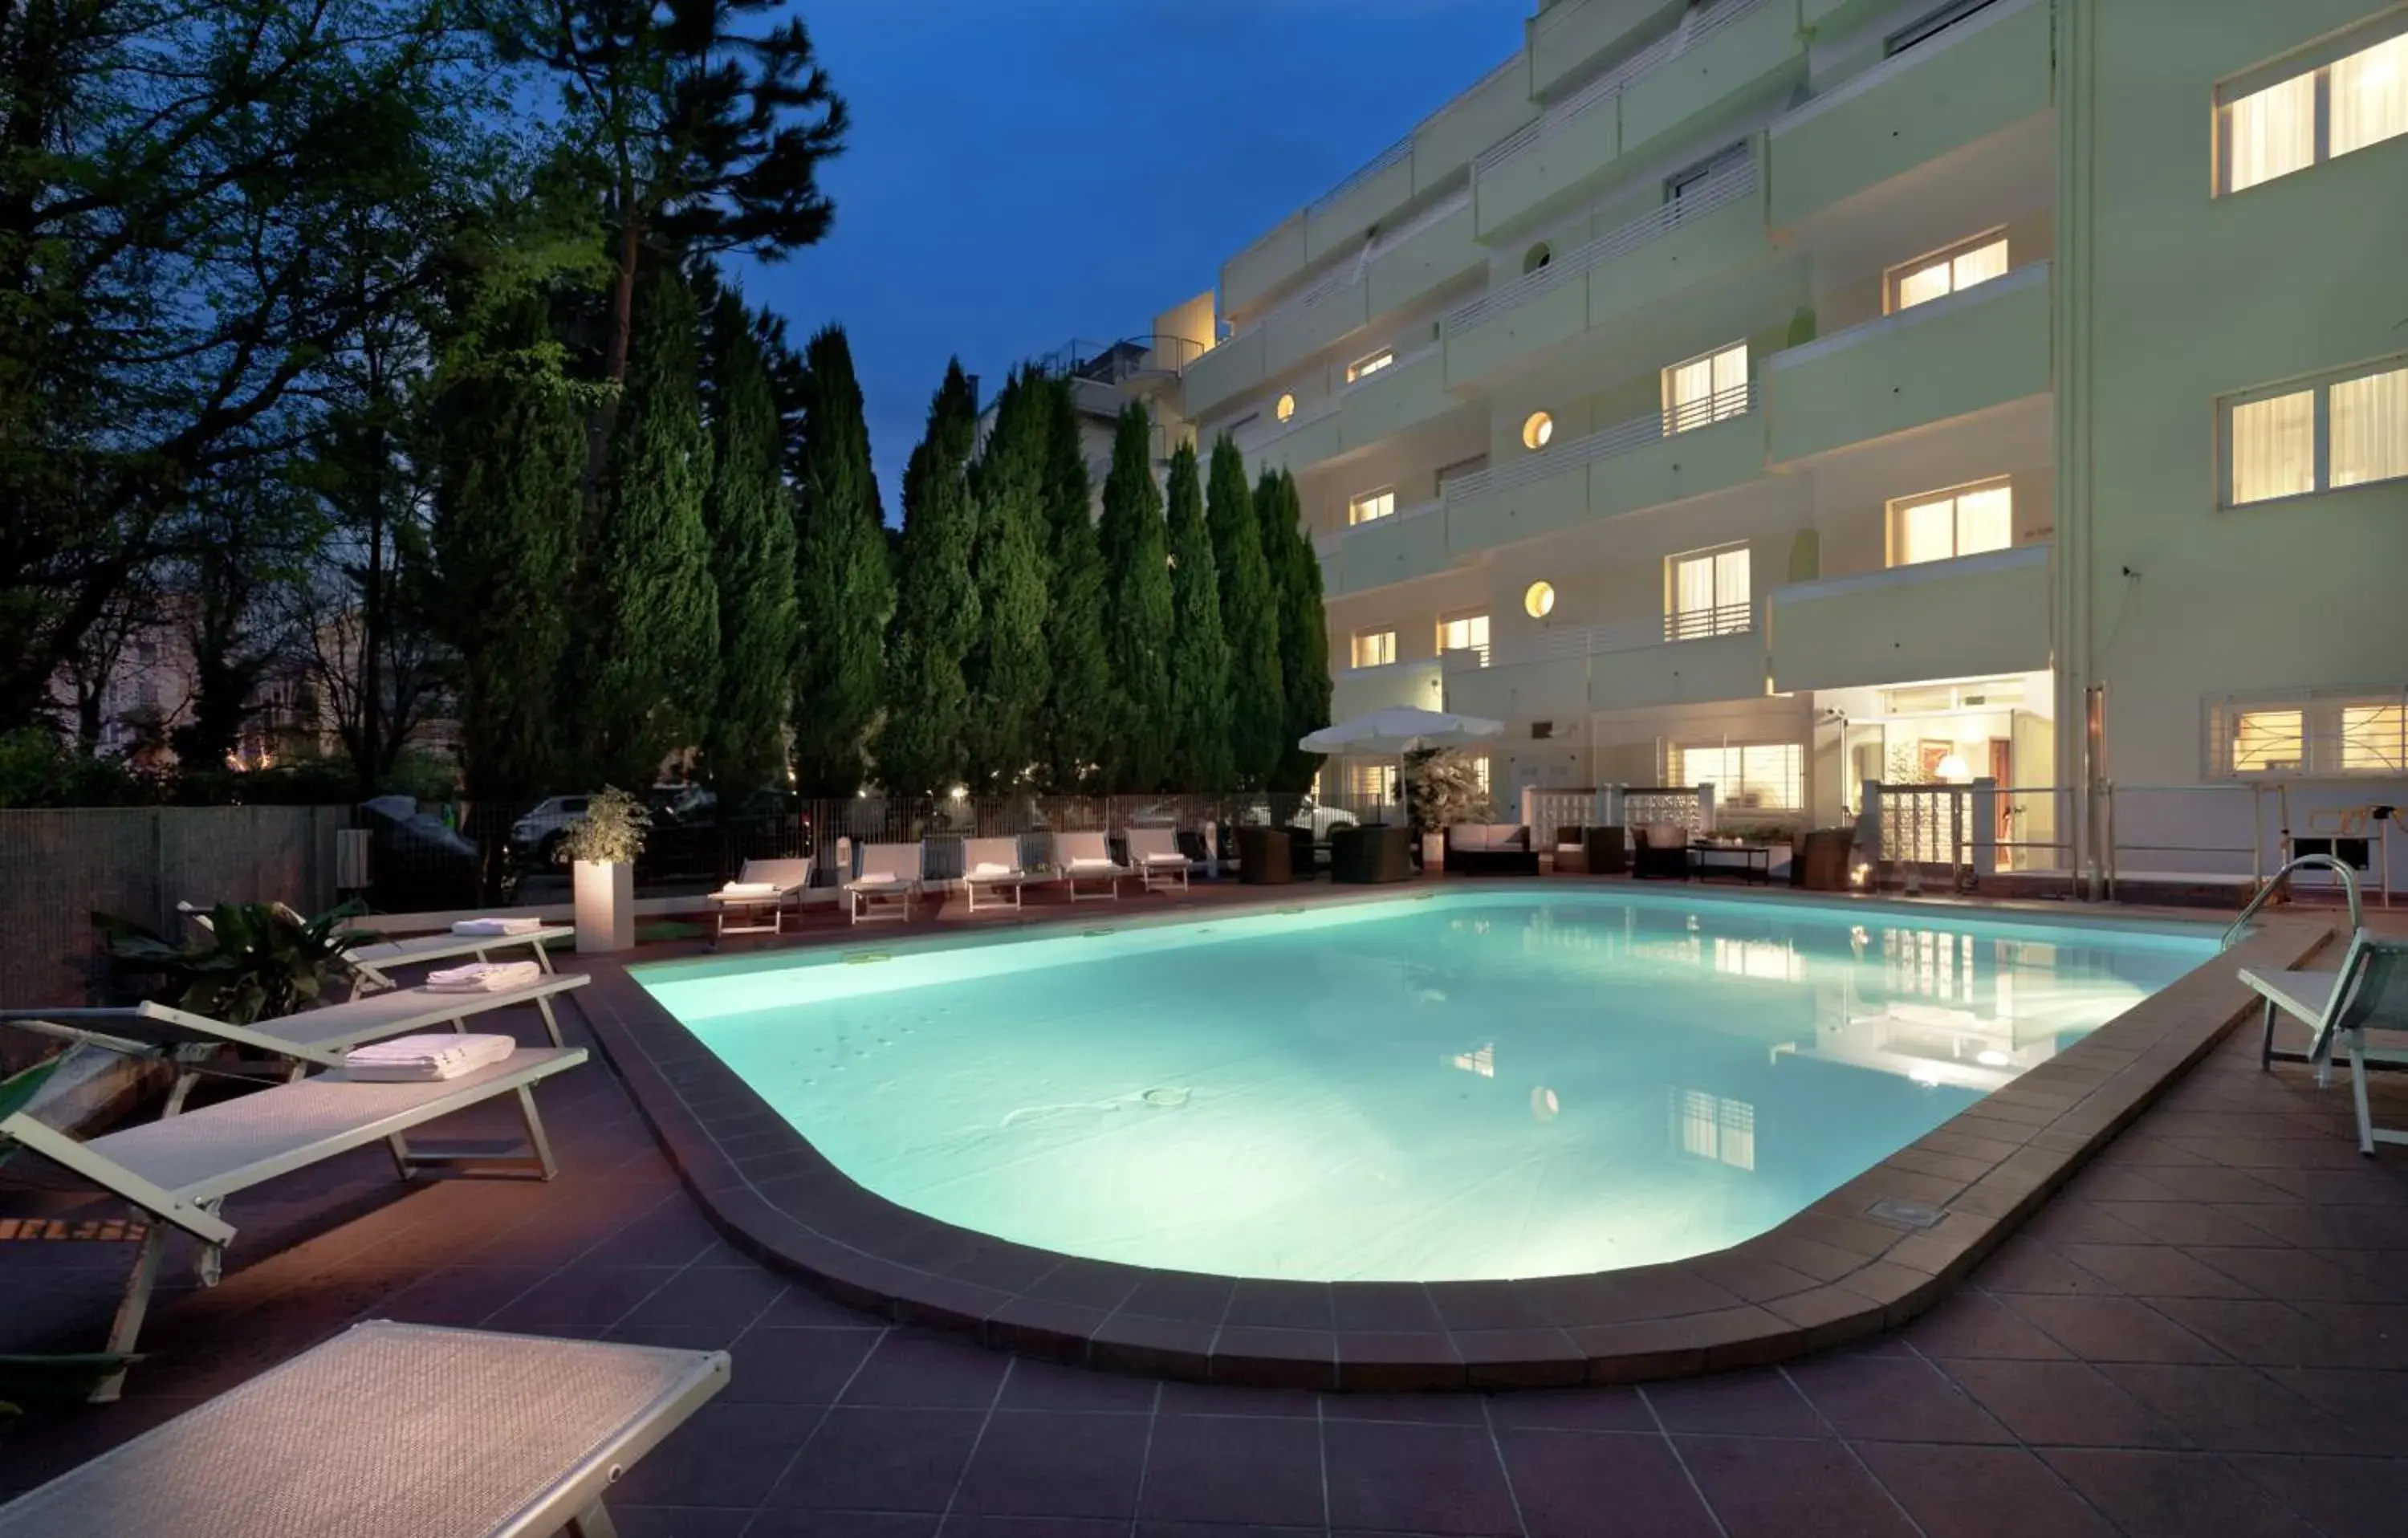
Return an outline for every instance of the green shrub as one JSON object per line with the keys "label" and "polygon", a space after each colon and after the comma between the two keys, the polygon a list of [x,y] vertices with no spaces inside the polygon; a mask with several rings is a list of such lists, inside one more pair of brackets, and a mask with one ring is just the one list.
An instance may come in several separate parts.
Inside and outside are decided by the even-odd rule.
{"label": "green shrub", "polygon": [[318,1003],[329,981],[352,970],[342,955],[349,948],[378,941],[380,935],[347,927],[345,921],[366,911],[355,900],[308,920],[279,903],[220,903],[209,913],[206,938],[179,943],[132,921],[94,913],[91,920],[107,937],[112,969],[121,973],[162,978],[151,993],[153,1000],[237,1025],[293,1013]]}

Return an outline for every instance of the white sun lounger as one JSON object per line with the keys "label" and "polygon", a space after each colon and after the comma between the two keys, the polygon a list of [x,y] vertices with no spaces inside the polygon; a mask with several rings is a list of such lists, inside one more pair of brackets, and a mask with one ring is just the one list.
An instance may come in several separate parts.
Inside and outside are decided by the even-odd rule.
{"label": "white sun lounger", "polygon": [[[1062,832],[1054,834],[1055,862],[1072,901],[1119,899],[1120,882],[1133,873],[1129,868],[1111,859],[1104,832]],[[1081,893],[1081,882],[1106,882],[1107,891]]]}
{"label": "white sun lounger", "polygon": [[[220,1212],[227,1197],[377,1142],[386,1142],[403,1179],[430,1165],[475,1165],[492,1171],[551,1179],[555,1168],[531,1091],[536,1083],[587,1060],[580,1048],[521,1048],[509,1057],[452,1080],[410,1083],[352,1082],[339,1070],[80,1142],[21,1112],[0,1121],[0,1137],[135,1206],[150,1219],[107,1345],[112,1355],[133,1351],[171,1228],[182,1229],[201,1243],[200,1267],[204,1286],[217,1281],[224,1246],[237,1231]],[[409,1146],[403,1134],[424,1124],[509,1094],[518,1100],[526,1144],[524,1152],[506,1155]],[[115,1398],[122,1373],[97,1389],[95,1401]]]}
{"label": "white sun lounger", "polygon": [[[481,961],[491,960],[494,953],[527,947],[545,972],[554,970],[545,945],[573,939],[573,926],[547,925],[516,933],[471,934],[444,930],[348,948],[341,956],[356,972],[355,993],[398,986],[391,972],[394,969],[467,957]],[[204,932],[214,932],[209,911],[189,902],[179,902],[179,911]],[[271,906],[295,923],[307,923],[307,919],[280,900]],[[364,919],[360,927],[373,928],[373,921]]]}
{"label": "white sun lounger", "polygon": [[247,1025],[236,1025],[151,1001],[120,1007],[0,1010],[0,1025],[15,1024],[50,1034],[90,1040],[121,1050],[178,1057],[180,1072],[168,1102],[166,1114],[177,1113],[200,1071],[189,1049],[232,1047],[279,1060],[290,1078],[297,1079],[313,1068],[339,1068],[345,1054],[355,1046],[446,1026],[464,1031],[467,1018],[529,1001],[540,1011],[552,1046],[564,1042],[551,999],[588,983],[586,975],[552,973],[518,988],[486,993],[436,992],[414,986],[359,996],[340,1002]]}
{"label": "white sun lounger", "polygon": [[981,892],[990,894],[989,909],[1001,906],[995,894],[1009,894],[1010,908],[1022,907],[1022,890],[1029,878],[1021,861],[1019,838],[1013,837],[964,840],[963,847],[964,873],[962,879],[969,912],[978,912]]}
{"label": "white sun lounger", "polygon": [[911,915],[911,901],[923,888],[924,845],[917,843],[875,843],[863,846],[859,855],[861,875],[844,884],[851,923],[857,925],[866,917],[895,916],[908,923]]}
{"label": "white sun lounger", "polygon": [[0,1538],[78,1538],[99,1533],[150,1538],[295,1538],[302,1533],[367,1538],[526,1538],[564,1531],[577,1538],[602,1538],[613,1531],[603,1501],[611,1485],[729,1382],[727,1353],[580,1341],[375,1321],[350,1330],[1,1506]]}
{"label": "white sun lounger", "polygon": [[1125,832],[1128,859],[1138,871],[1143,890],[1166,889],[1174,884],[1183,890],[1189,885],[1191,861],[1177,846],[1176,830],[1166,827],[1131,827]]}
{"label": "white sun lounger", "polygon": [[[769,892],[715,891],[707,895],[715,919],[714,942],[729,934],[781,932],[783,913],[790,907],[801,917],[801,895],[810,881],[812,860],[806,858],[746,859],[733,886],[769,886]],[[741,915],[747,922],[730,923],[731,917]],[[768,922],[760,921],[766,911]]]}
{"label": "white sun lounger", "polygon": [[[2239,970],[2240,981],[2262,996],[2261,1067],[2278,1058],[2314,1063],[2320,1084],[2327,1079],[2336,1049],[2345,1046],[2350,1059],[2354,1104],[2361,1154],[2372,1155],[2377,1143],[2408,1145],[2408,1129],[2380,1128],[2372,1123],[2365,1076],[2371,1067],[2408,1064],[2408,1048],[2370,1046],[2367,1031],[2408,1032],[2408,941],[2379,938],[2361,927],[2355,932],[2337,970],[2330,972]],[[2314,1033],[2306,1053],[2277,1052],[2272,1042],[2277,1012],[2307,1024]]]}

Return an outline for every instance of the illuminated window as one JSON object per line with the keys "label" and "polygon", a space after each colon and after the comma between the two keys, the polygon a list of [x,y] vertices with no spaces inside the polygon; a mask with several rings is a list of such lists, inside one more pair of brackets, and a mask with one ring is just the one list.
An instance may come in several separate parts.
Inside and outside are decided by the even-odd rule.
{"label": "illuminated window", "polygon": [[1902,310],[2002,276],[2009,268],[2009,243],[2004,233],[1993,232],[1891,269],[1887,281],[1887,302],[1891,311]]}
{"label": "illuminated window", "polygon": [[1393,629],[1356,632],[1353,639],[1353,666],[1359,668],[1387,666],[1397,661],[1397,632]]}
{"label": "illuminated window", "polygon": [[2304,713],[2298,710],[2255,710],[2242,712],[2235,716],[2231,750],[2231,769],[2236,775],[2300,770],[2304,763]]}
{"label": "illuminated window", "polygon": [[1554,428],[1553,419],[1547,411],[1540,410],[1530,414],[1523,424],[1521,438],[1526,449],[1535,451],[1544,448],[1552,438]]}
{"label": "illuminated window", "polygon": [[2218,191],[2229,194],[2408,133],[2408,20],[2395,15],[2378,25],[2392,35],[2371,41],[2365,32],[2285,65],[2254,73],[2218,91],[2216,114]]}
{"label": "illuminated window", "polygon": [[2391,367],[2334,376],[2307,386],[2227,400],[2222,409],[2227,506],[2235,506],[2408,477],[2408,367]]}
{"label": "illuminated window", "polygon": [[1449,1061],[1451,1067],[1486,1078],[1495,1078],[1495,1048],[1493,1043],[1487,1043],[1471,1052],[1453,1056]]}
{"label": "illuminated window", "polygon": [[1555,601],[1555,593],[1550,582],[1540,581],[1531,583],[1526,591],[1524,601],[1525,611],[1531,617],[1543,619],[1551,612]]}
{"label": "illuminated window", "polygon": [[1442,620],[1438,625],[1437,645],[1440,651],[1467,651],[1478,653],[1481,667],[1488,666],[1489,623],[1486,613],[1477,613]]}
{"label": "illuminated window", "polygon": [[1685,1155],[1743,1170],[1755,1169],[1755,1114],[1752,1103],[1700,1091],[1676,1089],[1671,1091],[1674,1131],[1680,1150]]}
{"label": "illuminated window", "polygon": [[2408,768],[2408,706],[2391,705],[2344,706],[2341,713],[2341,768],[2347,772],[2396,772]]}
{"label": "illuminated window", "polygon": [[1668,562],[1666,640],[1678,640],[1747,632],[1752,628],[1753,615],[1750,590],[1750,551],[1742,545],[1671,557]]}
{"label": "illuminated window", "polygon": [[1662,370],[1662,398],[1665,433],[1680,433],[1745,413],[1748,409],[1748,349],[1743,342],[1677,364]]}
{"label": "illuminated window", "polygon": [[1805,960],[1788,941],[1715,937],[1713,942],[1713,965],[1716,972],[1753,979],[1778,981],[1800,981],[1805,975]]}
{"label": "illuminated window", "polygon": [[1491,761],[1489,755],[1482,755],[1471,760],[1478,787],[1482,792],[1486,793],[1491,789]]}
{"label": "illuminated window", "polygon": [[1670,783],[1687,786],[1713,784],[1718,804],[1765,810],[1795,810],[1802,805],[1802,748],[1794,743],[1725,745],[1721,744],[1675,745],[1670,751]]}
{"label": "illuminated window", "polygon": [[2014,543],[2012,490],[2008,482],[2003,479],[1952,490],[1891,502],[1890,566],[1897,567],[1950,559],[2009,548]]}
{"label": "illuminated window", "polygon": [[1357,762],[1350,766],[1347,778],[1349,795],[1359,802],[1388,803],[1396,800],[1398,782],[1398,764],[1390,762]]}
{"label": "illuminated window", "polygon": [[1355,525],[1371,522],[1393,515],[1396,510],[1395,491],[1391,488],[1365,494],[1352,499],[1349,504],[1349,525]]}
{"label": "illuminated window", "polygon": [[1291,420],[1296,413],[1297,404],[1293,395],[1283,393],[1277,400],[1274,410],[1275,418],[1283,424]]}
{"label": "illuminated window", "polygon": [[1393,365],[1395,361],[1394,350],[1383,350],[1348,366],[1347,373],[1348,381],[1353,382],[1373,374]]}

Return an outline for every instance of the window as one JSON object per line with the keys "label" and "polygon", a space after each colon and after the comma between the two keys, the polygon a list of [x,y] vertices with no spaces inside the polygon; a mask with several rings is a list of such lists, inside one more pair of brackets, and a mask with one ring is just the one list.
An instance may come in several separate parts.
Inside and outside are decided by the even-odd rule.
{"label": "window", "polygon": [[1544,448],[1552,438],[1554,424],[1551,415],[1543,410],[1530,413],[1523,425],[1521,437],[1526,449],[1535,451]]}
{"label": "window", "polygon": [[1480,666],[1487,667],[1489,658],[1489,620],[1485,612],[1441,620],[1438,625],[1438,646],[1440,651],[1470,651],[1478,654]]}
{"label": "window", "polygon": [[1986,7],[1993,0],[1952,0],[1885,37],[1884,57],[1893,56],[1928,39],[1954,24]]}
{"label": "window", "polygon": [[1677,210],[1684,200],[1704,190],[1716,175],[1746,163],[1749,150],[1743,141],[1730,146],[1668,177],[1665,183],[1666,202]]}
{"label": "window", "polygon": [[1748,632],[1752,627],[1749,549],[1742,545],[1671,557],[1668,562],[1667,640],[1679,640]]}
{"label": "window", "polygon": [[1347,372],[1347,380],[1351,383],[1376,373],[1393,365],[1395,361],[1394,350],[1383,350],[1349,366]]}
{"label": "window", "polygon": [[1708,1092],[1675,1088],[1670,1090],[1672,1116],[1680,1151],[1687,1156],[1744,1170],[1755,1169],[1755,1111],[1751,1102],[1726,1099]]}
{"label": "window", "polygon": [[2224,404],[2225,501],[2229,507],[2408,477],[2408,367],[2390,367],[2334,376],[2306,385],[2232,398]]}
{"label": "window", "polygon": [[1397,633],[1393,628],[1383,630],[1356,632],[1353,639],[1352,657],[1354,668],[1371,668],[1391,665],[1397,660]]}
{"label": "window", "polygon": [[1349,504],[1349,525],[1357,525],[1393,515],[1396,510],[1396,496],[1393,487],[1361,495],[1352,499]]}
{"label": "window", "polygon": [[1890,269],[1886,277],[1886,303],[1891,313],[1905,309],[2002,276],[2009,269],[2009,240],[2002,231],[1993,231]]}
{"label": "window", "polygon": [[2408,133],[2408,20],[2396,16],[2382,24],[2390,36],[2364,33],[2245,77],[2218,90],[2216,107],[2218,192],[2229,194]]}
{"label": "window", "polygon": [[1283,424],[1291,420],[1296,413],[1297,404],[1294,395],[1284,393],[1279,396],[1274,409],[1274,414],[1277,421]]}
{"label": "window", "polygon": [[2235,716],[2231,748],[2231,771],[2237,775],[2299,769],[2303,764],[2304,713],[2298,710],[2244,710]]}
{"label": "window", "polygon": [[1526,591],[1524,601],[1525,611],[1532,618],[1542,619],[1550,614],[1555,603],[1555,592],[1550,583],[1542,580],[1531,583]]}
{"label": "window", "polygon": [[1362,802],[1388,803],[1396,800],[1398,780],[1398,765],[1394,762],[1359,762],[1350,766],[1347,774],[1347,785],[1349,796]]}
{"label": "window", "polygon": [[2373,776],[2396,780],[2408,767],[2408,688],[2381,687],[2301,690],[2290,697],[2210,702],[2208,734],[2210,774],[2238,777],[2304,774],[2324,778]]}
{"label": "window", "polygon": [[1665,434],[1669,436],[1745,413],[1748,408],[1748,349],[1743,342],[1670,367],[1661,372]]}
{"label": "window", "polygon": [[1949,559],[2010,548],[2014,542],[2012,491],[2009,482],[2001,480],[1893,501],[1890,505],[1889,563],[1893,568]]}
{"label": "window", "polygon": [[2344,772],[2395,773],[2408,768],[2408,706],[2391,705],[2344,706],[2341,715],[2340,766]]}
{"label": "window", "polygon": [[1686,786],[1713,784],[1721,805],[1771,810],[1795,810],[1802,805],[1802,749],[1796,743],[1740,745],[1675,745],[1670,752],[1670,783]]}

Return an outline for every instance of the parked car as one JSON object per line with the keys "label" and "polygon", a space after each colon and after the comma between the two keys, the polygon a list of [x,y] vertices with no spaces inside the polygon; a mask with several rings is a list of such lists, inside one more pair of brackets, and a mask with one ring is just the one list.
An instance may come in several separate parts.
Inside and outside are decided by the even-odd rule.
{"label": "parked car", "polygon": [[440,910],[475,906],[480,900],[481,860],[478,846],[408,796],[388,795],[359,804],[359,824],[370,833],[370,870],[372,901],[377,908],[389,912]]}
{"label": "parked car", "polygon": [[590,795],[550,796],[518,819],[511,827],[509,840],[512,855],[522,861],[542,866],[552,863],[558,843],[569,825],[583,815],[591,800]]}

